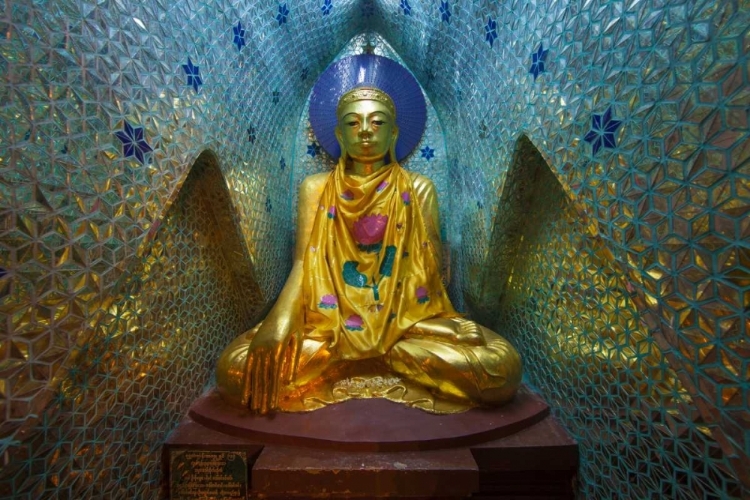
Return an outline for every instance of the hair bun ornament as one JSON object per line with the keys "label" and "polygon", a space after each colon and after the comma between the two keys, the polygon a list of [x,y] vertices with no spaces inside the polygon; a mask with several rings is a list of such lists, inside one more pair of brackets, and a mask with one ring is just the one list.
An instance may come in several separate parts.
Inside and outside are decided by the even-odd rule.
{"label": "hair bun ornament", "polygon": [[337,124],[336,110],[339,100],[343,94],[357,86],[368,86],[377,88],[388,94],[393,101],[396,109],[396,123],[399,128],[399,135],[396,147],[397,160],[400,161],[413,151],[421,139],[426,125],[426,102],[419,84],[409,71],[394,60],[371,54],[361,54],[340,59],[328,66],[317,80],[312,92],[309,111],[312,128],[321,147],[334,158],[338,158],[341,153],[334,131]]}

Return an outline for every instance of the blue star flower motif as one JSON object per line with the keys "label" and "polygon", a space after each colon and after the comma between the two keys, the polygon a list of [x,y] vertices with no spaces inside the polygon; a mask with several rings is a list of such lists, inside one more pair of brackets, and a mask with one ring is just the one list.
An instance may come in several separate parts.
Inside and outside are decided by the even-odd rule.
{"label": "blue star flower motif", "polygon": [[492,48],[494,41],[497,37],[497,31],[496,33],[497,23],[490,17],[488,17],[488,21],[484,28],[485,28],[485,40],[489,43]]}
{"label": "blue star flower motif", "polygon": [[240,21],[236,27],[233,27],[233,44],[237,45],[238,50],[242,50],[242,47],[246,45],[245,38],[245,34],[246,32],[242,25]]}
{"label": "blue star flower motif", "polygon": [[143,165],[145,162],[145,155],[154,151],[144,138],[144,127],[132,127],[126,119],[123,125],[123,129],[115,132],[115,136],[123,143],[123,156],[127,158],[135,156]]}
{"label": "blue star flower motif", "polygon": [[313,143],[308,145],[307,148],[307,154],[314,158],[321,152],[321,148],[319,144],[317,142],[313,142]]}
{"label": "blue star flower motif", "polygon": [[270,213],[272,210],[272,206],[271,197],[269,196],[267,196],[265,203],[265,209],[267,213]]}
{"label": "blue star flower motif", "polygon": [[275,105],[276,104],[279,102],[280,98],[280,91],[273,91],[272,96],[272,101]]}
{"label": "blue star flower motif", "polygon": [[194,65],[188,56],[188,62],[182,66],[187,76],[187,85],[193,87],[195,92],[199,92],[199,87],[203,84],[202,80],[200,76],[199,67]]}
{"label": "blue star flower motif", "polygon": [[278,13],[276,17],[277,22],[278,20],[279,26],[287,22],[287,17],[289,14],[289,10],[286,3],[282,4],[279,4],[278,9]]}
{"label": "blue star flower motif", "polygon": [[256,138],[256,130],[254,126],[250,125],[247,129],[248,137],[248,142],[253,143],[255,142]]}
{"label": "blue star flower motif", "polygon": [[410,15],[411,13],[411,7],[408,2],[408,0],[401,0],[400,5],[400,7],[403,11],[405,15]]}
{"label": "blue star flower motif", "polygon": [[532,63],[530,68],[529,73],[533,74],[535,81],[540,73],[545,72],[545,62],[548,51],[543,49],[543,44],[540,45],[537,51],[532,53]]}
{"label": "blue star flower motif", "polygon": [[623,122],[612,118],[611,106],[601,115],[593,114],[592,119],[592,129],[585,135],[584,140],[592,144],[593,154],[595,154],[603,147],[611,149],[616,147],[616,143],[614,133]]}
{"label": "blue star flower motif", "polygon": [[281,158],[280,163],[280,168],[283,172],[284,171],[286,166],[286,162],[285,162],[284,158]]}
{"label": "blue star flower motif", "polygon": [[321,9],[323,16],[329,15],[331,11],[333,6],[332,4],[332,0],[324,0],[324,2],[322,6],[321,5]]}
{"label": "blue star flower motif", "polygon": [[441,18],[443,22],[450,23],[450,20],[451,14],[448,1],[443,1],[441,0],[440,7],[439,9],[441,14]]}
{"label": "blue star flower motif", "polygon": [[428,161],[435,156],[434,155],[435,150],[429,147],[430,146],[426,146],[420,150],[421,154],[421,157],[427,159]]}

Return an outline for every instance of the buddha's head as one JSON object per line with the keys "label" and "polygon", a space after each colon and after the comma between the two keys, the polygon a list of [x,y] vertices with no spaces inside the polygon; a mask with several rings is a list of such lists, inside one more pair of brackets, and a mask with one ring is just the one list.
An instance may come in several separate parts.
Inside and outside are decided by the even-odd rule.
{"label": "buddha's head", "polygon": [[348,156],[356,163],[371,165],[377,168],[385,163],[386,156],[390,156],[390,161],[396,161],[395,147],[398,136],[398,128],[396,124],[396,110],[392,99],[388,94],[377,88],[360,86],[353,89],[343,94],[338,103],[337,110],[337,125],[335,131],[341,150],[340,163],[345,164]]}

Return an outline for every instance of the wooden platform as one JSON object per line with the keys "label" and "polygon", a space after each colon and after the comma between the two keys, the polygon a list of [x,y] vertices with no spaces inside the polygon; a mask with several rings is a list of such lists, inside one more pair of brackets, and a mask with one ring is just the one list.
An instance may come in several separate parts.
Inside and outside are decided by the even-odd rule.
{"label": "wooden platform", "polygon": [[[254,498],[433,498],[564,499],[573,498],[573,484],[578,462],[578,446],[548,413],[548,407],[538,397],[529,395],[515,402],[517,406],[491,410],[475,410],[455,415],[433,415],[383,400],[353,400],[309,414],[280,414],[269,417],[254,417],[262,420],[262,434],[254,431],[241,438],[230,425],[222,432],[187,417],[169,437],[163,448],[165,498]],[[336,419],[331,419],[325,410],[335,410]],[[219,461],[212,452],[223,452]],[[196,473],[205,475],[195,482]],[[333,431],[320,434],[327,427]]]}

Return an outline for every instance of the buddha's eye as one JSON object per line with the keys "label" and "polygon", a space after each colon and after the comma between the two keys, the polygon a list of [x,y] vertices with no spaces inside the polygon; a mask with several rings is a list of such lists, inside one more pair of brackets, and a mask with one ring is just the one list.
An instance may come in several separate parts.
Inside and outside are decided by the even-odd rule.
{"label": "buddha's eye", "polygon": [[358,122],[356,121],[349,121],[345,123],[351,127],[358,125]]}
{"label": "buddha's eye", "polygon": [[385,122],[382,120],[373,120],[372,124],[379,126],[383,125]]}

